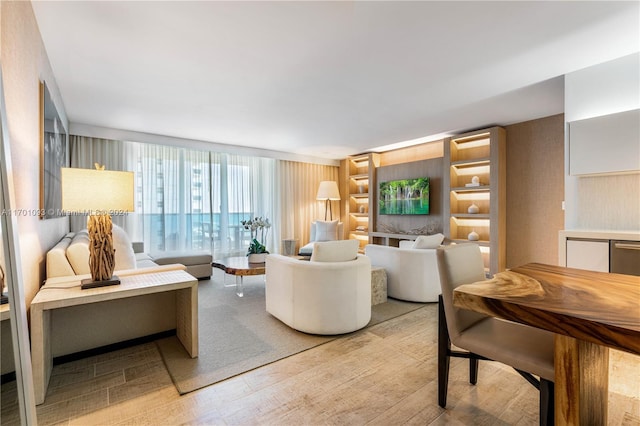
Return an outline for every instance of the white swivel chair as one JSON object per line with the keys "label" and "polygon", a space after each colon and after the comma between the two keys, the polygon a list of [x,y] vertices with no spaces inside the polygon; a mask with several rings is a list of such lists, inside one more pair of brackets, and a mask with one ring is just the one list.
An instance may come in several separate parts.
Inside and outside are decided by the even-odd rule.
{"label": "white swivel chair", "polygon": [[[479,245],[470,243],[465,243],[441,247],[437,250],[437,254],[442,292],[439,303],[438,342],[438,401],[441,408],[446,406],[450,357],[461,357],[470,359],[470,384],[477,384],[478,360],[493,360],[511,366],[540,391],[540,425],[554,424],[554,334],[546,331],[520,324],[502,320],[464,309],[456,308],[453,304],[453,290],[461,285],[485,280],[484,267]],[[469,352],[452,351],[451,343]],[[540,377],[539,381],[533,375]]]}
{"label": "white swivel chair", "polygon": [[265,289],[266,311],[290,327],[300,331],[313,334],[328,335],[348,333],[365,327],[371,319],[371,262],[366,256],[357,254],[358,240],[343,240],[316,243],[310,261],[274,254],[267,256],[266,263],[266,280]]}
{"label": "white swivel chair", "polygon": [[444,238],[441,233],[427,236],[421,236],[415,241],[401,241],[398,247],[369,244],[365,246],[365,254],[371,259],[372,265],[385,268],[387,277],[387,293],[389,297],[402,300],[416,302],[437,302],[440,291],[440,282],[435,249],[440,246]]}

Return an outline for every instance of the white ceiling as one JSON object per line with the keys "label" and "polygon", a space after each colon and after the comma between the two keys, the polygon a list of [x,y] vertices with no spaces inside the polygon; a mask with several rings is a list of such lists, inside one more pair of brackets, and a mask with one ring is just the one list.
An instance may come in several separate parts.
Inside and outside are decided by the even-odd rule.
{"label": "white ceiling", "polygon": [[381,146],[447,132],[457,132],[495,124],[504,125],[563,112],[563,74],[640,51],[640,2],[628,2],[400,2],[396,1],[276,2],[159,2],[33,1],[33,7],[52,68],[70,121],[76,123],[335,159]]}

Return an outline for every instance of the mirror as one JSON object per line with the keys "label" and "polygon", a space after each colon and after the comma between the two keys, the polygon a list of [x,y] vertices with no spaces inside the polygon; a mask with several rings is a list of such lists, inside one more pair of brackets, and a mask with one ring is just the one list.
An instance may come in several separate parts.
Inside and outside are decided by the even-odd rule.
{"label": "mirror", "polygon": [[[8,304],[2,305],[2,348],[8,340],[4,332],[5,328],[10,329],[11,341],[15,373],[15,388],[18,412],[15,417],[16,423],[18,418],[22,425],[37,425],[30,350],[24,291],[22,283],[22,274],[17,227],[17,220],[12,209],[15,205],[7,117],[4,98],[2,72],[0,66],[0,113],[1,117],[0,134],[0,222],[1,258],[5,284],[7,288]],[[5,396],[5,383],[2,387],[3,398],[9,398],[8,392]],[[11,390],[9,382],[6,387]],[[9,327],[4,326],[8,321]],[[4,359],[4,349],[2,353]]]}

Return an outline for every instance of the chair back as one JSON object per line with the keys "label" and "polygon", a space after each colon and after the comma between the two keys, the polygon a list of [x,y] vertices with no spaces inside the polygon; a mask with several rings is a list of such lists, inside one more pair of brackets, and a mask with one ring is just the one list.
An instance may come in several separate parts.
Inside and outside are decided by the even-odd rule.
{"label": "chair back", "polygon": [[[316,229],[317,222],[328,222],[326,221],[315,221],[311,223],[310,228],[310,235],[309,242],[315,242],[316,240],[316,236],[317,232]],[[343,222],[338,222],[337,225],[337,239],[340,240],[344,239],[344,226]]]}
{"label": "chair back", "polygon": [[453,306],[453,292],[458,286],[485,280],[484,264],[479,246],[473,243],[461,243],[441,247],[437,249],[437,257],[441,288],[447,326],[451,341],[455,344],[461,332],[479,321],[488,317],[485,315]]}

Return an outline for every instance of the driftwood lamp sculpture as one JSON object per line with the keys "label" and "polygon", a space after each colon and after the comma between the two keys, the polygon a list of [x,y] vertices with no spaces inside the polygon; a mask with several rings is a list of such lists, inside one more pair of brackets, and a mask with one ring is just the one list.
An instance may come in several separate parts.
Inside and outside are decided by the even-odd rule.
{"label": "driftwood lamp sculpture", "polygon": [[88,214],[87,226],[89,237],[89,259],[91,275],[91,280],[83,280],[82,285],[83,289],[119,284],[119,280],[113,273],[115,266],[115,251],[113,245],[111,212],[134,212],[134,179],[133,172],[107,171],[96,163],[96,169],[62,168],[61,178],[62,182],[62,209],[67,212],[84,213]]}

